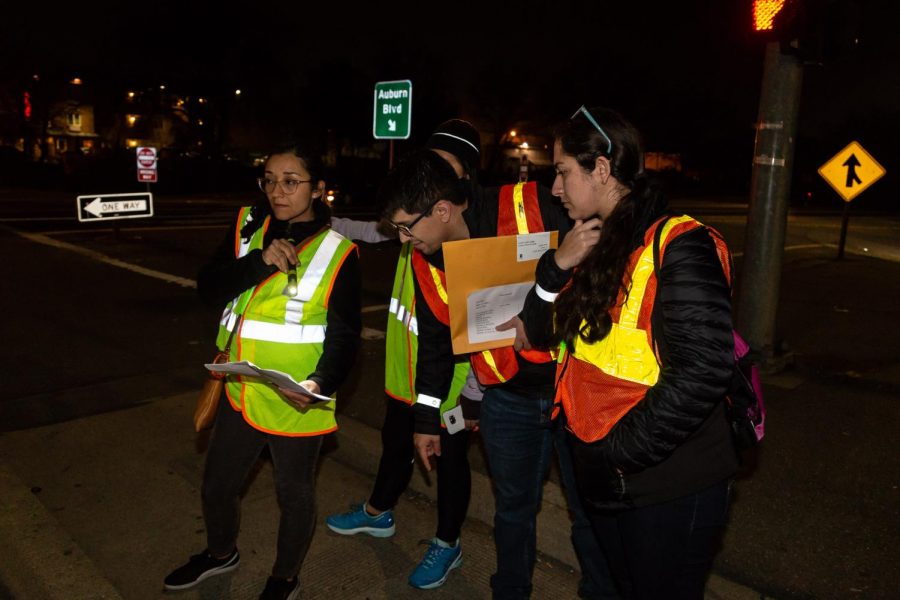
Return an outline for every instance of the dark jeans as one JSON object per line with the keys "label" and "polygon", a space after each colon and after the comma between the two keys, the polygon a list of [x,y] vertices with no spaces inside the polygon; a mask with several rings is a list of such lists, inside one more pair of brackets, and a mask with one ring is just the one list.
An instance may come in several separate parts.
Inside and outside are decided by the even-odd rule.
{"label": "dark jeans", "polygon": [[572,518],[571,539],[582,574],[578,589],[579,597],[591,600],[618,600],[620,596],[615,585],[606,556],[595,534],[590,520],[579,497],[576,481],[571,450],[568,441],[565,426],[564,414],[560,411],[561,417],[554,424],[553,442],[557,453],[562,484]]}
{"label": "dark jeans", "polygon": [[323,436],[291,437],[267,434],[255,429],[245,422],[241,414],[233,409],[223,394],[218,409],[207,454],[202,489],[202,498],[209,552],[215,556],[227,555],[235,548],[240,526],[240,496],[246,479],[264,447],[268,447],[274,467],[274,476],[280,512],[276,559],[272,571],[273,576],[287,578],[297,575],[312,538],[315,522],[315,470]]}
{"label": "dark jeans", "polygon": [[726,480],[699,492],[659,504],[609,513],[598,513],[589,515],[595,531],[604,547],[617,583],[624,598],[639,600],[703,600],[707,578],[724,532],[729,501],[731,482]]}
{"label": "dark jeans", "polygon": [[[415,422],[411,405],[389,397],[382,432],[382,454],[374,487],[368,503],[374,509],[381,511],[393,509],[402,494],[408,485],[413,471],[415,456],[413,438]],[[438,521],[436,537],[448,543],[453,543],[459,538],[470,500],[471,486],[471,476],[468,459],[469,431],[461,431],[451,435],[442,427],[441,432],[441,455],[437,460]]]}
{"label": "dark jeans", "polygon": [[572,540],[583,574],[578,595],[589,598],[616,598],[605,558],[578,500],[569,450],[566,446],[564,433],[556,428],[550,417],[552,398],[531,399],[497,388],[489,388],[484,395],[480,424],[495,493],[494,533],[497,556],[497,571],[491,578],[493,597],[498,599],[529,598],[532,590],[532,579],[536,549],[536,519],[541,501],[544,481],[548,470],[552,446],[556,444],[564,487],[573,517]]}

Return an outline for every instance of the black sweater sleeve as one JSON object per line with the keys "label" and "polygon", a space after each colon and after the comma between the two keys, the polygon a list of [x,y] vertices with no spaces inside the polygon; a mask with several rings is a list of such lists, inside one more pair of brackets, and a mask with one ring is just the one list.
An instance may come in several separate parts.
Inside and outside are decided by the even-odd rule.
{"label": "black sweater sleeve", "polygon": [[307,378],[319,384],[322,394],[330,396],[345,379],[355,361],[360,343],[361,319],[361,276],[357,251],[355,247],[345,259],[338,272],[328,302],[326,321],[327,325],[323,351],[315,370]]}
{"label": "black sweater sleeve", "polygon": [[208,306],[224,307],[228,302],[248,289],[253,287],[275,272],[278,268],[273,265],[267,265],[263,262],[261,250],[253,250],[243,257],[236,259],[234,255],[235,226],[233,224],[209,261],[200,269],[197,279],[197,286],[200,297]]}
{"label": "black sweater sleeve", "polygon": [[716,254],[714,243],[705,229],[701,228],[680,236],[668,244],[662,262],[659,293],[654,308],[654,323],[660,330],[652,331],[662,350],[662,365],[658,381],[636,405],[617,423],[603,440],[604,452],[611,464],[626,473],[638,471],[663,461],[698,428],[723,399],[732,376],[734,361],[729,287]]}
{"label": "black sweater sleeve", "polygon": [[[535,275],[536,285],[528,293],[520,316],[525,326],[526,335],[533,346],[540,348],[548,348],[552,345],[553,323],[553,302],[555,295],[559,293],[572,276],[573,270],[561,270],[554,261],[555,251],[551,249],[544,253],[538,262]],[[544,297],[539,296],[537,292],[539,286]]]}
{"label": "black sweater sleeve", "polygon": [[[418,349],[416,363],[416,381],[415,386],[416,396],[426,395],[443,401],[449,393],[452,382],[455,360],[449,328],[438,320],[428,305],[417,279],[414,277],[416,304],[416,317],[418,328]],[[413,406],[415,421],[415,431],[419,433],[436,434],[440,433],[440,407],[433,407],[417,401]]]}

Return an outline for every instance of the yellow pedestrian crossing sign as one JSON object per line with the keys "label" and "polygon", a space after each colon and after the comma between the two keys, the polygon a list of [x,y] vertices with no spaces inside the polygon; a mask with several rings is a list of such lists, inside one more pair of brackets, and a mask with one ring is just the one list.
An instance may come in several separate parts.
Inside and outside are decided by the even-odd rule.
{"label": "yellow pedestrian crossing sign", "polygon": [[818,172],[847,203],[861,193],[884,175],[887,171],[855,140],[819,168]]}

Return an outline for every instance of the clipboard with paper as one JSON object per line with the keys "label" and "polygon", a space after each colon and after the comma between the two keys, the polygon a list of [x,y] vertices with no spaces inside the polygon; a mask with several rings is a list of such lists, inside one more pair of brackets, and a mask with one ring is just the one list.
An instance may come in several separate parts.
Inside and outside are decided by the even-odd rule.
{"label": "clipboard with paper", "polygon": [[527,293],[534,284],[534,275],[538,260],[548,248],[557,248],[557,231],[445,242],[442,247],[443,251],[453,351],[456,355],[513,345],[515,330],[497,332],[495,326],[506,321],[521,312]]}

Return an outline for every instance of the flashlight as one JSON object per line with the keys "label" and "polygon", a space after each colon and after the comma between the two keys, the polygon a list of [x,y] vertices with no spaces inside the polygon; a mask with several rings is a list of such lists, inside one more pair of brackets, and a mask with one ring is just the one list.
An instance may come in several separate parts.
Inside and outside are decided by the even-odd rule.
{"label": "flashlight", "polygon": [[284,289],[282,293],[289,297],[296,297],[298,290],[297,277],[296,268],[294,268],[287,273],[288,282]]}

